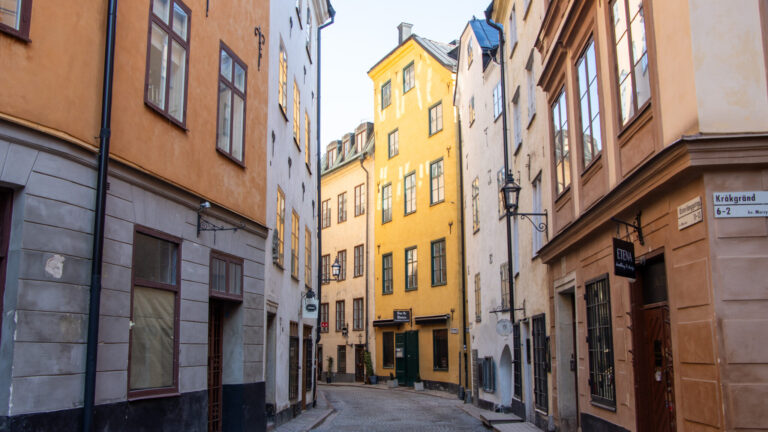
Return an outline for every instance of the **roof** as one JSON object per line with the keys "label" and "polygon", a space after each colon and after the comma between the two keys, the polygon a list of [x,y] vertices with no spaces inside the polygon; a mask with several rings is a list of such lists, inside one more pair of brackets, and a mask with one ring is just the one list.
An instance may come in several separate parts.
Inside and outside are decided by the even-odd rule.
{"label": "roof", "polygon": [[[367,122],[358,126],[355,131],[344,135],[344,137],[350,136],[350,148],[345,153],[342,148],[338,148],[336,160],[328,164],[326,160],[328,153],[326,150],[321,157],[321,177],[336,171],[356,160],[363,159],[367,156],[373,154],[374,146],[374,134],[373,123]],[[363,126],[366,130],[367,140],[361,152],[357,152],[354,144],[355,134]],[[335,140],[330,143],[342,147],[343,140]]]}
{"label": "roof", "polygon": [[442,65],[455,73],[457,69],[457,48],[458,44],[454,43],[443,43],[422,37],[414,33],[379,60],[379,61],[367,71],[369,73],[401,47],[411,40],[413,40]]}
{"label": "roof", "polygon": [[495,49],[499,44],[499,36],[497,31],[493,28],[484,20],[474,18],[468,22],[472,29],[479,44],[483,50],[483,52]]}

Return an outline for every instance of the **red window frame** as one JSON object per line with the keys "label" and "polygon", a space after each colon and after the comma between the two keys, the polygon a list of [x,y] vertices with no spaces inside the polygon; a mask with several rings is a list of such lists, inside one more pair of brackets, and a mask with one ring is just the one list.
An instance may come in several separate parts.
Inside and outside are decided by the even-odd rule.
{"label": "red window frame", "polygon": [[[209,296],[212,298],[241,302],[243,301],[244,281],[244,261],[242,258],[215,250],[211,250],[210,255],[209,278]],[[228,292],[221,292],[213,289],[213,266],[214,260],[219,260],[227,263],[225,272],[226,276],[225,281],[225,286]],[[239,265],[241,267],[240,278],[240,294],[234,294],[229,292],[230,282],[230,269],[229,264]]]}
{"label": "red window frame", "polygon": [[[221,93],[219,92],[217,98],[217,124],[216,134],[217,138],[216,149],[219,153],[241,166],[245,168],[245,162],[247,119],[247,107],[248,71],[246,63],[241,59],[222,41],[220,40],[218,85],[225,85],[230,91],[230,107],[234,107],[235,94],[243,99],[243,122],[241,159],[237,159],[232,152],[234,129],[234,111],[230,110],[230,124],[229,151],[226,151],[218,146],[220,106]],[[232,59],[232,72],[233,78],[230,80],[222,75],[221,66],[221,53],[224,52]],[[239,65],[245,73],[244,91],[240,91],[234,84],[234,78],[235,64]]]}
{"label": "red window frame", "polygon": [[29,36],[30,30],[31,18],[32,0],[22,0],[21,7],[18,12],[20,15],[19,24],[19,28],[17,29],[4,24],[0,23],[0,32],[6,33],[26,42],[30,42]]}

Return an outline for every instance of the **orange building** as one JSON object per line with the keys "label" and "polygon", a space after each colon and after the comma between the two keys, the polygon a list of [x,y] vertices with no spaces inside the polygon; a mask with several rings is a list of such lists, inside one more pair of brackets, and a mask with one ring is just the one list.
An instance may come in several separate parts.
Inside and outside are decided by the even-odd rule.
{"label": "orange building", "polygon": [[[2,331],[0,335],[0,430],[73,430],[79,428],[84,398],[84,381],[89,367],[95,366],[95,429],[128,430],[161,427],[166,430],[241,430],[246,426],[264,429],[264,266],[267,231],[265,214],[268,62],[271,55],[263,37],[269,34],[269,2],[182,0],[123,1],[117,6],[110,130],[100,131],[108,2],[58,2],[55,7],[37,0],[0,1],[0,196],[0,270],[2,295]],[[88,315],[97,182],[96,168],[100,134],[111,139],[103,242],[98,360],[93,366],[86,359]]]}

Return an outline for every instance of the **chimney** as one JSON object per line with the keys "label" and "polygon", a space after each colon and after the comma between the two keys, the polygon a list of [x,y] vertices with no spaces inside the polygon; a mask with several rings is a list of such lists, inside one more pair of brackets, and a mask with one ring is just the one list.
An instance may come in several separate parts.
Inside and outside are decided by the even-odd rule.
{"label": "chimney", "polygon": [[407,39],[411,36],[412,30],[413,25],[408,23],[402,22],[397,26],[398,30],[398,45],[403,43]]}

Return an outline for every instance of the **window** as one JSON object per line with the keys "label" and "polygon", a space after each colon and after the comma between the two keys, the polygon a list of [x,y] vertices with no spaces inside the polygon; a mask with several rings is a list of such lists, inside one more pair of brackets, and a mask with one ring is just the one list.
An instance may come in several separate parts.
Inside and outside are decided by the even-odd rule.
{"label": "window", "polygon": [[311,13],[309,7],[307,7],[306,12],[306,41],[305,45],[307,54],[311,63],[312,41],[312,28],[313,28],[312,24]]}
{"label": "window", "polygon": [[469,68],[471,65],[473,61],[473,43],[472,45],[473,40],[470,38],[467,43],[467,67]]}
{"label": "window", "polygon": [[298,398],[299,382],[299,348],[298,323],[294,322],[290,322],[289,351],[289,400],[295,400]]}
{"label": "window", "polygon": [[291,244],[291,276],[298,279],[299,275],[299,216],[294,210],[292,213],[292,221]]}
{"label": "window", "polygon": [[524,8],[523,15],[524,19],[528,17],[527,16],[531,3],[531,0],[524,0],[523,10]]}
{"label": "window", "polygon": [[278,104],[281,111],[287,120],[287,54],[281,40],[279,56],[279,69]]}
{"label": "window", "polygon": [[347,155],[351,153],[352,147],[352,140],[351,142],[352,135],[350,134],[343,139],[341,148],[342,160]]}
{"label": "window", "polygon": [[535,96],[536,86],[533,67],[534,57],[534,52],[532,48],[528,61],[526,65],[526,76],[528,88],[528,120],[529,125],[535,115],[536,111],[536,94]]}
{"label": "window", "polygon": [[481,367],[482,365],[482,380],[483,390],[486,392],[491,393],[495,392],[495,365],[493,357],[486,357],[482,359]]}
{"label": "window", "polygon": [[506,209],[504,201],[504,194],[502,189],[505,183],[504,169],[502,167],[497,173],[497,185],[498,195],[497,197],[498,213],[500,219],[506,215]]}
{"label": "window", "polygon": [[2,31],[21,38],[27,40],[29,36],[29,32],[31,15],[31,6],[32,0],[0,0],[0,31]]}
{"label": "window", "polygon": [[514,52],[518,43],[518,39],[516,17],[516,10],[513,5],[509,21],[509,39],[510,55]]}
{"label": "window", "polygon": [[336,301],[336,323],[335,327],[337,332],[343,330],[346,325],[345,320],[345,304],[344,299],[340,301]]}
{"label": "window", "polygon": [[337,257],[340,266],[339,270],[339,274],[337,280],[341,281],[346,279],[346,267],[347,259],[346,250],[342,250],[338,252]]}
{"label": "window", "polygon": [[341,223],[347,221],[346,200],[346,191],[337,196],[337,223]]}
{"label": "window", "polygon": [[512,222],[513,222],[513,269],[513,274],[515,275],[519,274],[520,269],[519,266],[520,259],[519,246],[519,225],[518,223],[519,217],[515,217]]}
{"label": "window", "polygon": [[239,163],[243,162],[245,126],[246,76],[247,70],[245,64],[221,42],[220,57],[218,104],[217,141],[217,149]]}
{"label": "window", "polygon": [[433,332],[433,369],[439,371],[448,371],[448,329],[435,329]]}
{"label": "window", "polygon": [[391,81],[387,81],[382,85],[381,90],[381,109],[383,110],[391,104]]}
{"label": "window", "polygon": [[532,317],[532,327],[534,351],[534,381],[535,407],[545,412],[549,411],[548,410],[548,338],[546,337],[545,318],[544,314]]}
{"label": "window", "polygon": [[469,121],[470,127],[471,127],[475,120],[475,108],[474,97],[473,95],[470,99],[469,106]]}
{"label": "window", "polygon": [[513,365],[513,373],[514,377],[513,382],[513,394],[518,400],[522,400],[522,347],[520,327],[520,322],[513,324]]}
{"label": "window", "polygon": [[589,356],[589,381],[592,401],[612,406],[616,406],[615,391],[615,380],[613,350],[611,312],[610,293],[607,274],[597,280],[587,283],[586,288],[587,340]]}
{"label": "window", "polygon": [[327,150],[327,165],[328,169],[330,169],[336,161],[336,160],[338,156],[338,147],[337,142],[332,142],[329,146]]}
{"label": "window", "polygon": [[515,150],[516,154],[519,148],[522,143],[522,135],[521,114],[519,100],[520,91],[520,87],[518,85],[512,99],[513,109],[513,119]]}
{"label": "window", "polygon": [[415,80],[414,63],[412,62],[406,66],[403,70],[403,93],[407,92],[415,86]]}
{"label": "window", "polygon": [[445,239],[434,241],[431,244],[432,277],[432,286],[445,285],[447,281],[446,260],[446,248]]}
{"label": "window", "polygon": [[[533,213],[542,213],[541,181],[541,175],[538,175],[532,183],[532,187]],[[532,242],[533,254],[536,255],[541,248],[543,243],[542,238],[543,233],[534,229]],[[531,216],[535,225],[538,225],[544,222],[543,216]]]}
{"label": "window", "polygon": [[178,391],[178,323],[180,272],[180,239],[138,228],[134,235],[131,321],[133,325],[130,333],[129,396],[138,397]]}
{"label": "window", "polygon": [[342,373],[342,374],[346,373],[346,345],[338,345],[337,348],[337,373]]}
{"label": "window", "polygon": [[391,183],[383,186],[382,191],[382,223],[390,222],[392,219],[392,211],[391,207],[392,203],[391,187]]}
{"label": "window", "polygon": [[565,89],[563,89],[552,108],[555,155],[556,187],[557,196],[563,193],[569,186],[571,181],[570,162],[570,156],[568,138],[568,126],[566,100]]}
{"label": "window", "polygon": [[321,303],[319,312],[320,316],[321,326],[321,332],[325,333],[329,332],[329,303]]}
{"label": "window", "polygon": [[360,277],[364,275],[364,265],[365,261],[364,252],[364,245],[360,244],[362,245],[355,246],[354,251],[354,277]]}
{"label": "window", "polygon": [[322,228],[326,228],[330,227],[331,223],[331,214],[330,201],[329,199],[322,202]]}
{"label": "window", "polygon": [[475,232],[479,231],[480,227],[479,210],[479,178],[476,177],[472,183],[472,202],[473,224],[473,231]]}
{"label": "window", "polygon": [[353,300],[353,330],[362,330],[363,328],[364,315],[363,306],[363,298],[357,298]]}
{"label": "window", "polygon": [[330,255],[326,254],[321,257],[321,274],[322,284],[326,284],[330,282],[331,273],[330,268]]}
{"label": "window", "polygon": [[498,119],[501,114],[503,109],[502,94],[502,85],[501,81],[494,87],[493,94],[494,119]]}
{"label": "window", "polygon": [[417,251],[416,246],[405,250],[406,269],[405,276],[406,284],[405,289],[406,291],[415,290],[418,288],[417,256]]}
{"label": "window", "polygon": [[145,99],[146,103],[161,114],[167,117],[176,124],[184,127],[186,122],[186,87],[188,75],[189,30],[190,24],[190,9],[179,0],[153,0],[150,16]]}
{"label": "window", "polygon": [[394,131],[388,134],[388,157],[391,158],[395,156],[399,153],[399,137],[398,130],[394,130]]}
{"label": "window", "polygon": [[305,158],[305,163],[311,170],[310,165],[311,154],[310,147],[311,138],[310,119],[309,114],[305,110],[305,144],[304,148]]}
{"label": "window", "polygon": [[415,171],[413,173],[406,175],[404,179],[404,211],[405,215],[411,214],[416,211],[416,190]]}
{"label": "window", "polygon": [[363,151],[364,141],[364,130],[363,130],[356,132],[355,139],[355,148],[357,153],[361,153]]}
{"label": "window", "polygon": [[433,106],[429,110],[429,130],[430,136],[442,130],[443,128],[443,116],[442,101]]}
{"label": "window", "polygon": [[242,290],[243,282],[243,259],[214,251],[211,251],[210,260],[210,296],[220,298],[242,300],[243,296]]}
{"label": "window", "polygon": [[650,98],[650,87],[648,69],[648,61],[644,20],[644,12],[642,0],[613,0],[611,7],[616,47],[617,71],[618,84],[621,107],[621,124],[625,125],[645,104]]}
{"label": "window", "polygon": [[276,255],[273,260],[274,263],[281,267],[284,265],[284,233],[285,211],[285,199],[283,191],[278,187],[277,197],[276,216],[276,226],[274,235],[275,237],[275,253]]}
{"label": "window", "polygon": [[382,256],[382,294],[392,294],[393,290],[392,277],[393,268],[392,267],[393,262],[391,253]]}
{"label": "window", "polygon": [[355,212],[356,217],[364,214],[366,209],[365,184],[360,184],[354,188]]}
{"label": "window", "polygon": [[594,41],[590,41],[584,53],[577,63],[581,118],[583,157],[583,167],[589,165],[596,155],[600,152],[602,148],[598,90],[595,53]]}
{"label": "window", "polygon": [[310,229],[307,227],[305,227],[305,275],[304,273],[305,285],[306,287],[311,288],[312,284],[312,258],[311,251],[312,237]]}
{"label": "window", "polygon": [[430,164],[430,200],[431,204],[436,204],[444,201],[444,179],[443,160],[441,159]]}
{"label": "window", "polygon": [[382,332],[382,346],[383,368],[394,368],[394,332]]}
{"label": "window", "polygon": [[300,141],[300,93],[298,85],[294,79],[293,88],[293,99],[294,97],[293,106],[293,136],[294,142],[301,150]]}
{"label": "window", "polygon": [[502,309],[510,309],[510,301],[509,278],[509,267],[508,263],[504,263],[500,266],[501,294],[501,305]]}
{"label": "window", "polygon": [[480,273],[476,273],[475,276],[475,318],[476,322],[480,323],[482,319],[481,298],[481,292]]}

